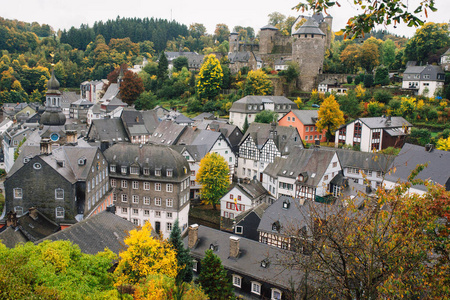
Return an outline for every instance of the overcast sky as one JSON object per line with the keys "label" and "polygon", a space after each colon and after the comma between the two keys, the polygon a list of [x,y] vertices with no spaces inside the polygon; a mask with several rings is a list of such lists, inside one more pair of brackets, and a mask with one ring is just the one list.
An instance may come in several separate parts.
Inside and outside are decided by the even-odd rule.
{"label": "overcast sky", "polygon": [[[27,22],[47,23],[56,30],[61,29],[68,29],[73,26],[77,28],[82,24],[93,25],[95,21],[114,19],[118,16],[125,17],[173,19],[188,26],[193,23],[203,23],[207,29],[208,33],[213,33],[216,24],[225,23],[231,30],[236,25],[253,27],[256,34],[259,29],[268,23],[268,14],[276,11],[288,16],[297,16],[301,13],[291,9],[300,1],[286,0],[277,1],[269,0],[230,0],[224,1],[202,0],[170,0],[166,1],[142,0],[80,0],[76,1],[66,0],[20,0],[10,1],[2,0],[0,16],[9,19],[15,19]],[[347,19],[358,12],[351,4],[354,0],[340,0],[341,8],[335,8],[329,12],[333,17],[333,31],[337,31],[345,26]],[[449,21],[450,0],[436,0],[437,13],[428,13],[428,21],[441,23]],[[414,35],[415,29],[404,26],[397,26],[396,30],[391,27],[386,29],[396,34],[410,36]],[[420,0],[403,0],[409,3],[411,7]]]}

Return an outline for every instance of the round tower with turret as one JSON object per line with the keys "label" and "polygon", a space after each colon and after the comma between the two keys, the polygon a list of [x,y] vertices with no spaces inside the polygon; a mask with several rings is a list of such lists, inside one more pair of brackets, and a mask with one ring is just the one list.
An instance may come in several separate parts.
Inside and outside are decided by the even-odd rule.
{"label": "round tower with turret", "polygon": [[274,26],[269,24],[265,26],[260,29],[259,51],[259,54],[268,54],[272,53],[273,48],[274,48],[276,36],[279,30],[279,29]]}
{"label": "round tower with turret", "polygon": [[322,73],[325,52],[327,39],[326,34],[319,28],[319,24],[315,22],[313,18],[309,18],[293,35],[292,52],[292,60],[298,63],[300,70],[299,82],[300,88],[304,91],[310,91],[317,86],[317,80],[318,74]]}

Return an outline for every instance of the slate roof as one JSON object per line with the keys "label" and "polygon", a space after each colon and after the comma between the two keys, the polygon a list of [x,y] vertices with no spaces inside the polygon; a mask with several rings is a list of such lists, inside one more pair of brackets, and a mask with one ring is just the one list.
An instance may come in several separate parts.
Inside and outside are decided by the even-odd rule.
{"label": "slate roof", "polygon": [[264,202],[257,206],[249,209],[243,212],[235,217],[236,224],[237,224],[246,218],[249,214],[253,212],[261,219],[266,209],[270,206],[268,203]]}
{"label": "slate roof", "polygon": [[233,147],[237,146],[241,140],[243,135],[241,130],[235,125],[229,124],[228,121],[216,120],[203,120],[199,121],[195,121],[192,127],[196,127],[199,129],[204,129],[208,130],[221,132],[229,141]]}
{"label": "slate roof", "polygon": [[[434,149],[430,152],[425,150],[425,147],[423,147],[406,143],[400,152],[395,158],[392,164],[392,166],[396,171],[386,175],[385,179],[392,182],[396,182],[397,180],[406,181],[412,170],[414,170],[418,164],[423,164],[427,162],[428,166],[418,174],[416,178],[426,180],[430,180],[445,187],[447,191],[450,191],[450,152],[441,150]],[[422,185],[414,185],[413,187],[420,190],[427,191],[426,187]]]}
{"label": "slate roof", "polygon": [[318,110],[292,110],[293,113],[303,125],[315,125],[318,119]]}
{"label": "slate roof", "polygon": [[29,241],[26,237],[22,231],[16,229],[10,226],[0,232],[0,239],[1,243],[5,245],[8,248],[14,248],[17,244],[21,243],[25,243]]}
{"label": "slate roof", "polygon": [[155,130],[152,136],[149,137],[149,143],[155,144],[159,144],[170,145],[176,144],[181,135],[186,129],[187,125],[179,125],[169,120],[163,120],[158,126]]}
{"label": "slate roof", "polygon": [[[419,80],[414,78],[407,79],[406,75],[415,75],[420,74],[420,80],[431,81],[444,81],[445,79],[445,74],[441,67],[440,66],[430,65],[427,65],[423,66],[415,66],[407,67],[403,75],[403,80]],[[424,75],[429,75],[429,78],[425,78]]]}
{"label": "slate roof", "polygon": [[128,132],[129,136],[144,135],[148,135],[149,133],[145,125],[144,120],[140,111],[128,109],[124,109],[122,113],[121,118],[125,128]]}
{"label": "slate roof", "polygon": [[179,115],[174,118],[173,119],[174,122],[178,124],[183,124],[185,123],[190,124],[195,123],[193,122],[195,121],[190,118],[180,113]]}
{"label": "slate roof", "polygon": [[[412,124],[410,123],[402,117],[397,116],[393,116],[383,117],[375,117],[359,118],[353,121],[341,126],[340,128],[346,127],[349,124],[353,123],[357,120],[359,120],[367,126],[372,129],[381,129],[398,128],[402,128],[403,126],[412,127]],[[389,118],[390,117],[390,122],[388,118]]]}
{"label": "slate roof", "polygon": [[208,120],[214,120],[214,114],[209,112],[206,112],[202,113],[191,119],[193,120],[194,120],[194,121],[207,119]]}
{"label": "slate roof", "polygon": [[207,146],[205,145],[171,145],[170,147],[176,151],[181,154],[185,151],[189,152],[190,156],[195,160],[193,161],[199,162],[208,152]]}
{"label": "slate roof", "polygon": [[119,92],[119,87],[117,83],[111,83],[110,85],[101,99],[103,101],[109,101],[113,99]]}
{"label": "slate roof", "polygon": [[78,245],[83,253],[90,254],[96,254],[103,251],[107,248],[117,254],[125,249],[123,242],[124,238],[127,237],[129,231],[136,228],[136,225],[110,212],[105,211],[88,218],[67,228],[49,236],[39,242],[46,240],[54,241],[61,240],[68,240]]}
{"label": "slate roof", "polygon": [[70,104],[72,105],[69,106],[74,107],[87,106],[89,107],[94,105],[95,104],[85,99],[80,99],[76,101]]}
{"label": "slate roof", "polygon": [[190,168],[187,160],[176,151],[167,146],[153,145],[143,145],[124,143],[118,143],[108,148],[104,153],[109,165],[126,166],[130,166],[133,164],[137,164],[141,167],[148,167],[150,170],[149,178],[157,178],[161,181],[162,176],[155,177],[155,169],[161,169],[161,174],[166,174],[166,170],[170,169],[174,171],[172,177],[164,177],[164,181],[179,181],[179,179],[188,176],[185,174],[190,174]]}
{"label": "slate roof", "polygon": [[[275,111],[278,112],[283,112],[287,113],[294,107],[296,107],[296,104],[287,98],[283,96],[246,96],[238,100],[233,103],[231,109],[230,107],[230,112],[257,113],[260,111],[259,106],[260,105],[267,102],[273,102],[275,105]],[[249,104],[257,105],[257,110],[249,110],[248,107]],[[276,105],[284,105],[288,106],[284,109],[283,108],[277,109]]]}
{"label": "slate roof", "polygon": [[116,142],[129,141],[128,136],[122,122],[120,118],[112,118],[110,119],[98,119],[92,120],[92,122],[88,132],[88,136],[89,140],[103,141]]}
{"label": "slate roof", "polygon": [[263,172],[273,177],[278,177],[280,176],[290,178],[296,178],[301,173],[306,173],[309,177],[302,183],[312,187],[317,187],[321,179],[324,175],[335,153],[334,151],[315,149],[303,149],[295,147],[287,158],[275,158],[273,163],[269,164]]}
{"label": "slate roof", "polygon": [[[290,289],[292,280],[297,283],[301,279],[297,272],[289,270],[278,264],[277,258],[284,253],[289,255],[287,251],[248,239],[239,237],[239,245],[240,253],[238,258],[232,258],[229,251],[230,237],[235,235],[200,225],[198,229],[198,234],[199,240],[193,249],[190,249],[192,256],[198,260],[204,257],[205,251],[209,249],[210,245],[213,244],[218,246],[218,250],[213,252],[221,259],[223,267],[229,271],[249,276],[260,282],[266,282],[285,289]],[[270,260],[267,268],[261,267],[261,262],[266,259]],[[188,245],[188,236],[184,240],[185,245]]]}
{"label": "slate roof", "polygon": [[144,110],[146,111],[141,111],[141,115],[144,122],[144,124],[149,133],[149,134],[153,134],[153,133],[156,129],[158,126],[160,122],[157,115],[156,111],[152,110]]}
{"label": "slate roof", "polygon": [[[332,151],[336,152],[340,161],[342,168],[349,167],[357,168],[366,170],[381,171],[387,173],[395,157],[390,155],[386,155],[379,153],[363,152],[359,151],[355,151],[348,149],[333,149]],[[321,149],[327,150],[325,147]]]}
{"label": "slate roof", "polygon": [[235,188],[239,189],[242,193],[246,194],[251,200],[253,200],[265,194],[268,194],[267,190],[265,189],[260,181],[255,180],[251,180],[248,182],[243,182],[235,183],[231,186],[230,190],[234,188]]}
{"label": "slate roof", "polygon": [[[274,137],[274,142],[281,154],[284,155],[288,154],[293,148],[297,146],[303,148],[303,144],[299,134],[297,128],[293,127],[282,126],[276,125],[275,129],[277,133],[275,139]],[[271,136],[272,124],[258,123],[253,122],[250,125],[246,133],[241,140],[241,145],[246,139],[250,135],[258,148],[261,149]],[[294,141],[295,137],[297,137],[297,141]]]}
{"label": "slate roof", "polygon": [[237,52],[229,53],[228,56],[230,63],[243,62],[249,62],[249,61],[254,54],[251,52],[247,51],[243,52]]}
{"label": "slate roof", "polygon": [[278,31],[279,29],[276,27],[270,24],[269,24],[267,25],[266,25],[260,28],[260,30],[274,30]]}
{"label": "slate roof", "polygon": [[[257,230],[264,232],[275,233],[284,236],[291,236],[296,233],[301,229],[305,227],[310,230],[311,221],[310,218],[311,213],[318,216],[337,213],[339,210],[339,206],[334,204],[323,204],[318,202],[306,200],[302,205],[298,199],[294,199],[286,196],[282,196],[266,209],[262,217]],[[280,226],[278,231],[272,231],[272,225],[276,222],[278,222]],[[283,208],[283,203],[285,202],[289,203],[288,208]]]}
{"label": "slate roof", "polygon": [[306,22],[294,33],[292,34],[295,35],[312,34],[317,35],[325,35],[319,27],[319,24],[313,19],[315,18],[308,18]]}

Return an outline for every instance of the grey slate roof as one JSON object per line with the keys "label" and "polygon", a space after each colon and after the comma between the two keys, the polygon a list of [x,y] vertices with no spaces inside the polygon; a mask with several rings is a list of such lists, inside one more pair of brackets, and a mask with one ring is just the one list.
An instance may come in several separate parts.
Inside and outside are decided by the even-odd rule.
{"label": "grey slate roof", "polygon": [[[198,233],[199,241],[191,251],[191,255],[198,260],[204,257],[205,251],[209,249],[210,245],[213,244],[218,246],[218,250],[213,252],[221,259],[223,265],[226,269],[239,274],[243,274],[253,278],[258,281],[265,282],[288,290],[292,281],[298,283],[301,279],[301,275],[294,271],[291,271],[282,266],[281,267],[275,259],[288,252],[284,250],[248,239],[240,237],[239,245],[240,255],[236,258],[231,258],[229,249],[230,239],[231,236],[237,236],[231,234],[200,225],[198,229]],[[270,262],[267,268],[261,267],[261,262],[268,258]],[[188,245],[188,236],[184,240],[185,245]]]}
{"label": "grey slate roof", "polygon": [[301,173],[305,173],[309,176],[304,182],[305,185],[313,187],[317,187],[321,179],[325,173],[335,153],[334,151],[315,149],[303,149],[295,147],[287,158],[275,158],[274,162],[269,164],[263,172],[273,177],[281,176],[291,178],[296,178]]}
{"label": "grey slate roof", "polygon": [[269,24],[267,25],[266,25],[260,28],[260,30],[274,30],[278,31],[279,29],[276,27],[270,24]]}
{"label": "grey slate roof", "polygon": [[[420,74],[420,80],[435,81],[444,81],[445,79],[445,74],[441,67],[440,66],[430,65],[426,65],[424,66],[415,66],[407,67],[403,75],[403,80],[418,80],[414,78],[408,79],[407,79],[406,75],[416,75]],[[428,75],[429,77],[430,78],[425,78],[424,75]]]}
{"label": "grey slate roof", "polygon": [[294,114],[303,125],[315,125],[318,119],[318,110],[292,110],[292,111]]}
{"label": "grey slate roof", "polygon": [[243,52],[245,51],[241,52],[237,52],[229,53],[228,56],[230,63],[243,62],[248,62],[254,54],[251,52],[247,51]]}
{"label": "grey slate roof", "polygon": [[76,94],[76,92],[72,92],[64,91],[66,92],[62,92],[61,102],[61,106],[64,110],[65,107],[66,109],[70,107],[70,104],[76,101],[80,98],[80,95]]}
{"label": "grey slate roof", "polygon": [[261,219],[266,209],[270,206],[268,203],[264,202],[257,206],[249,209],[235,217],[236,224],[245,219],[249,214],[253,212]]}
{"label": "grey slate roof", "polygon": [[29,241],[26,237],[24,233],[22,233],[22,231],[14,229],[13,227],[9,227],[4,230],[0,232],[0,239],[1,243],[5,245],[8,248],[14,248],[17,244],[21,243],[25,243]]}
{"label": "grey slate roof", "polygon": [[157,178],[161,180],[161,176],[155,177],[155,169],[161,169],[161,174],[166,174],[166,170],[171,169],[173,173],[172,177],[164,177],[164,181],[179,181],[179,178],[185,178],[186,174],[190,174],[190,168],[187,160],[176,151],[169,147],[157,145],[143,145],[124,143],[118,143],[107,149],[104,153],[109,165],[124,166],[130,166],[133,164],[137,164],[141,167],[148,167],[150,171],[149,178]]}
{"label": "grey slate roof", "polygon": [[208,120],[214,120],[214,114],[209,112],[206,112],[202,113],[191,119],[193,120],[194,120],[194,121],[207,119]]}
{"label": "grey slate roof", "polygon": [[107,248],[117,254],[125,249],[123,242],[124,238],[128,235],[128,231],[136,228],[136,225],[110,212],[105,211],[84,220],[56,233],[49,236],[39,242],[46,240],[56,241],[59,240],[68,240],[78,245],[83,253],[90,254],[96,254],[103,251]]}
{"label": "grey slate roof", "polygon": [[[349,167],[357,168],[366,170],[381,171],[387,173],[395,157],[394,156],[386,155],[379,153],[363,152],[359,151],[355,151],[348,149],[333,149],[332,151],[336,152],[340,161],[342,168]],[[327,150],[325,147],[321,149]]]}
{"label": "grey slate roof", "polygon": [[[275,106],[275,112],[285,112],[285,113],[289,112],[292,108],[296,107],[296,104],[287,98],[283,96],[247,96],[240,99],[233,103],[230,112],[256,113],[260,111],[259,106],[265,102],[272,102],[276,105],[286,105],[286,108],[277,109]],[[257,110],[249,110],[248,107],[249,104],[257,105]]]}
{"label": "grey slate roof", "polygon": [[230,190],[235,187],[245,194],[252,200],[253,200],[265,194],[268,194],[268,192],[263,186],[261,182],[256,180],[250,180],[249,182],[245,182],[235,183],[230,187]]}
{"label": "grey slate roof", "polygon": [[156,144],[172,145],[176,143],[180,137],[182,133],[186,130],[187,125],[179,125],[169,120],[163,120],[158,126],[155,130],[152,136],[149,137],[149,143]]}
{"label": "grey slate roof", "polygon": [[293,35],[313,34],[316,35],[325,35],[319,27],[318,23],[312,18],[308,18],[308,19]]}
{"label": "grey slate roof", "polygon": [[199,162],[208,152],[207,146],[205,145],[171,145],[170,147],[176,151],[181,154],[185,151],[189,152],[190,156],[195,160],[193,161]]}
{"label": "grey slate roof", "polygon": [[[412,170],[414,170],[418,164],[422,164],[427,163],[428,165],[424,170],[420,172],[416,178],[426,180],[430,180],[436,183],[443,185],[448,192],[450,189],[450,152],[441,150],[434,149],[430,152],[426,151],[424,147],[419,146],[406,143],[403,147],[398,156],[394,160],[392,164],[396,171],[386,175],[386,180],[396,182],[397,180],[406,181]],[[422,185],[415,185],[414,188],[426,191],[426,187]]]}
{"label": "grey slate roof", "polygon": [[104,100],[110,101],[111,100],[119,93],[119,87],[117,83],[111,83],[101,100],[103,101]]}
{"label": "grey slate roof", "polygon": [[[291,236],[306,226],[310,230],[311,221],[310,217],[311,211],[315,215],[321,216],[319,215],[333,214],[339,211],[339,206],[311,201],[306,200],[302,205],[298,199],[294,199],[286,196],[282,196],[265,210],[258,227],[258,231],[274,233],[284,236]],[[272,225],[276,222],[280,224],[279,231],[272,231]],[[289,203],[288,208],[283,208],[283,202]]]}
{"label": "grey slate roof", "polygon": [[394,116],[392,116],[391,119],[390,123],[388,122],[386,117],[377,117],[359,118],[359,121],[360,120],[370,128],[374,129],[379,128],[396,128],[400,127],[405,126],[411,127],[413,125],[410,123],[402,117]]}
{"label": "grey slate roof", "polygon": [[129,141],[128,136],[122,122],[120,118],[113,118],[111,119],[98,119],[92,120],[92,122],[87,135],[88,135],[89,140],[103,141],[116,142]]}

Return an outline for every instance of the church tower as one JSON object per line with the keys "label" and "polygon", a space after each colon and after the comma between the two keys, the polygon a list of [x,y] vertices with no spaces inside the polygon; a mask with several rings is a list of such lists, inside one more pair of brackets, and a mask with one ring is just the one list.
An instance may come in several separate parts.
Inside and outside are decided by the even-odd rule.
{"label": "church tower", "polygon": [[60,85],[54,74],[54,70],[52,70],[51,77],[47,84],[46,100],[45,105],[45,111],[42,115],[40,119],[41,131],[40,133],[41,139],[50,139],[50,143],[56,143],[60,144],[62,140],[65,141],[66,135],[64,126],[66,122],[66,117],[62,111],[61,104],[62,93],[59,91]]}

